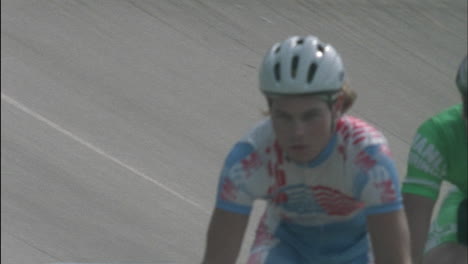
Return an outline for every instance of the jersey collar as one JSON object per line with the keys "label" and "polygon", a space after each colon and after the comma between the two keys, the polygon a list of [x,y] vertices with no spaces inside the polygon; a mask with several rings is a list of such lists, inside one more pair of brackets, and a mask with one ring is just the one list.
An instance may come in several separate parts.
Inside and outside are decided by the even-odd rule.
{"label": "jersey collar", "polygon": [[337,139],[337,133],[334,133],[324,149],[324,150],[320,151],[322,152],[312,160],[308,162],[304,163],[297,163],[299,166],[309,168],[314,168],[320,165],[329,158],[333,151],[336,145]]}

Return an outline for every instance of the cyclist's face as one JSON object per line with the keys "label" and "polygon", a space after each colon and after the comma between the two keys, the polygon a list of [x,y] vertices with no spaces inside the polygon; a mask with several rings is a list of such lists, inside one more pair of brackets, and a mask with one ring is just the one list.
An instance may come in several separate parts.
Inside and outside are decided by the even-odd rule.
{"label": "cyclist's face", "polygon": [[285,96],[273,98],[271,101],[270,110],[273,127],[280,146],[285,150],[291,160],[298,162],[307,162],[313,160],[326,146],[332,134],[332,129],[333,115],[328,106],[319,96]]}

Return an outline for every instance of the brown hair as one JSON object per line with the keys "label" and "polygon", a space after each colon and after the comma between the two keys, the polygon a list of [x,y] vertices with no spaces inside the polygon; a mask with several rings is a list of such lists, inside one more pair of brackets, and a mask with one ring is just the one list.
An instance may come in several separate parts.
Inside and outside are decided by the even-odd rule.
{"label": "brown hair", "polygon": [[342,91],[344,99],[343,100],[342,114],[346,113],[351,107],[354,103],[357,97],[357,93],[353,90],[351,89],[347,83],[346,82],[343,86]]}

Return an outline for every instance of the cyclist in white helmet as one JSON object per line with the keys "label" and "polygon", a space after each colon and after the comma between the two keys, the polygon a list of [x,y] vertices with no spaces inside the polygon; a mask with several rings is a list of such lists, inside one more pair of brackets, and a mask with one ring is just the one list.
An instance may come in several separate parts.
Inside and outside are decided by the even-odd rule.
{"label": "cyclist in white helmet", "polygon": [[[467,78],[467,57],[465,57],[458,69],[455,82],[460,92],[463,103],[451,106],[425,121],[418,129],[409,154],[407,174],[402,189],[404,195],[411,235],[414,264],[451,264],[468,263],[467,230],[467,197],[468,189],[467,184],[468,180],[467,163]],[[430,222],[436,200],[438,199],[441,182],[447,182],[452,185],[444,197],[440,198],[443,202],[431,225]]]}
{"label": "cyclist in white helmet", "polygon": [[203,263],[235,263],[245,231],[254,200],[263,199],[267,201],[267,208],[258,226],[248,261],[249,264],[264,264],[320,263],[349,264],[385,263],[400,264],[410,263],[410,248],[408,228],[399,188],[398,175],[386,140],[383,134],[363,120],[344,114],[353,103],[355,95],[345,84],[345,73],[340,56],[332,46],[322,42],[314,36],[299,37],[295,36],[273,46],[265,56],[259,73],[260,89],[267,99],[270,116],[259,123],[234,145],[227,157],[220,177],[216,204],[208,231],[206,248]]}

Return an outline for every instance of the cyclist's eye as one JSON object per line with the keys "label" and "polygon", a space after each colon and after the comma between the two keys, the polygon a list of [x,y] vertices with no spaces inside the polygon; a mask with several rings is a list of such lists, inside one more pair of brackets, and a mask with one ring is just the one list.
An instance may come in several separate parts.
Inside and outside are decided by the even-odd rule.
{"label": "cyclist's eye", "polygon": [[310,121],[315,119],[319,117],[321,115],[319,114],[321,113],[317,112],[313,111],[315,112],[306,113],[303,117],[303,120],[306,121]]}
{"label": "cyclist's eye", "polygon": [[284,113],[280,112],[276,112],[272,115],[277,119],[284,120],[290,120],[291,118],[290,116]]}
{"label": "cyclist's eye", "polygon": [[288,116],[283,114],[280,114],[276,116],[277,118],[278,119],[284,121],[288,121],[292,119]]}

